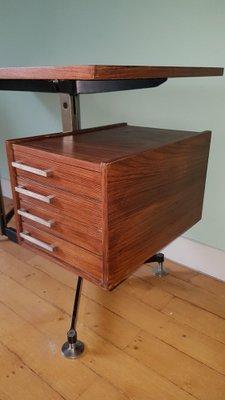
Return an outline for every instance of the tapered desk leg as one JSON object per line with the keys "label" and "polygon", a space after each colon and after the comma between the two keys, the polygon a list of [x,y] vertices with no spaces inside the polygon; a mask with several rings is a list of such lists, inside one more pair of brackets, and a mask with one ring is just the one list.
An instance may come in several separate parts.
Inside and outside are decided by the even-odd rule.
{"label": "tapered desk leg", "polygon": [[3,199],[1,187],[1,182],[0,185],[0,232],[2,236],[4,234],[4,230],[6,225],[5,216],[4,204]]}
{"label": "tapered desk leg", "polygon": [[80,296],[81,292],[82,282],[83,281],[81,277],[78,277],[76,290],[75,295],[73,311],[72,315],[71,324],[69,331],[67,333],[67,341],[63,344],[62,349],[62,353],[66,358],[71,359],[75,359],[77,358],[83,353],[84,349],[84,343],[77,339],[77,330],[76,332],[77,317],[79,305]]}
{"label": "tapered desk leg", "polygon": [[[83,353],[84,349],[84,344],[77,339],[77,334],[76,327],[78,310],[81,290],[82,282],[83,281],[81,277],[78,277],[77,285],[75,295],[73,311],[72,315],[71,326],[67,334],[67,341],[63,344],[62,349],[62,353],[66,358],[71,359],[75,359],[79,357]],[[80,128],[80,121],[79,96],[71,96],[67,94],[61,94],[60,97],[62,124],[63,132],[71,132],[76,130]]]}

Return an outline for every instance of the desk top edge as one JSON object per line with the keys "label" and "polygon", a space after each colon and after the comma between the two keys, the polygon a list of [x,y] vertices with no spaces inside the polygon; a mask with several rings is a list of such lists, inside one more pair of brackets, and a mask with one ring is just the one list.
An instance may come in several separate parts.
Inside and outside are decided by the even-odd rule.
{"label": "desk top edge", "polygon": [[222,76],[225,69],[218,67],[191,67],[169,66],[136,66],[114,65],[84,65],[82,66],[49,66],[27,67],[20,67],[0,68],[0,79],[8,79],[47,80],[109,80],[132,79],[159,78],[195,77],[218,76]]}

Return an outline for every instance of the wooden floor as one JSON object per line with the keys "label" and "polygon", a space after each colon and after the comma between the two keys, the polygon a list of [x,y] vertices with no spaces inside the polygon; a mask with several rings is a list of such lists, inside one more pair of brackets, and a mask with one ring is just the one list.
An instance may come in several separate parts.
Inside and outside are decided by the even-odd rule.
{"label": "wooden floor", "polygon": [[123,400],[127,399],[144,400],[189,400],[194,399],[217,400],[225,400],[225,284],[170,262],[166,262],[170,275],[162,279],[152,276],[150,266],[144,265],[132,276],[112,292],[106,292],[85,281],[80,306],[78,328],[79,338],[85,342],[86,347],[85,352],[79,360],[69,361],[60,356],[60,348],[66,338],[66,332],[69,328],[76,276],[7,240],[1,236],[0,241],[0,400],[51,400],[67,399],[72,400]]}

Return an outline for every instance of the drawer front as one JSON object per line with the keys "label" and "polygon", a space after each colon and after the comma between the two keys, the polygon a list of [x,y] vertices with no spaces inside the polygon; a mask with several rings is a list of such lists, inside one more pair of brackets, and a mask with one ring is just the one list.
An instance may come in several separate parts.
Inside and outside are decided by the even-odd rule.
{"label": "drawer front", "polygon": [[91,277],[96,280],[96,278],[99,282],[102,278],[102,260],[101,256],[97,255],[71,243],[61,239],[46,232],[40,230],[26,223],[22,223],[22,231],[19,233],[21,241],[23,242],[32,249],[34,248],[42,253],[46,254],[54,259],[58,259],[59,261],[64,262],[72,267],[76,270],[83,272]]}
{"label": "drawer front", "polygon": [[87,170],[64,163],[58,163],[51,160],[51,154],[46,152],[46,158],[35,157],[28,154],[30,148],[24,147],[24,151],[18,151],[16,145],[14,145],[14,160],[12,163],[13,169],[15,169],[17,175],[23,177],[28,178],[45,185],[56,187],[71,193],[92,198],[92,199],[101,200],[101,176],[98,172]]}
{"label": "drawer front", "polygon": [[15,191],[20,200],[24,200],[40,207],[44,207],[46,211],[51,212],[59,213],[64,216],[70,217],[80,222],[94,227],[100,231],[102,227],[102,204],[89,198],[77,196],[61,191],[49,186],[45,186],[30,180],[22,178],[18,176],[17,179],[17,186],[15,187]]}
{"label": "drawer front", "polygon": [[26,222],[36,227],[49,233],[60,237],[79,246],[80,246],[97,254],[102,254],[102,232],[96,228],[95,229],[90,226],[81,223],[74,219],[67,217],[55,212],[46,210],[45,208],[38,207],[31,203],[25,201],[21,199],[20,204],[20,208],[17,212],[22,221],[22,222]]}

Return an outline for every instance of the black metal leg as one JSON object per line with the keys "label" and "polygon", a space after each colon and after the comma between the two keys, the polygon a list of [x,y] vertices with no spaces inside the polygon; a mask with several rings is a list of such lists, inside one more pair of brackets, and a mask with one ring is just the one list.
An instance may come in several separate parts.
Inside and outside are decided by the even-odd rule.
{"label": "black metal leg", "polygon": [[4,230],[6,226],[5,212],[3,199],[1,187],[1,183],[0,186],[0,231],[2,236],[4,234]]}
{"label": "black metal leg", "polygon": [[1,187],[1,183],[0,185],[0,234],[3,235],[7,236],[9,240],[10,240],[17,243],[18,240],[17,239],[16,231],[15,229],[11,227],[7,227],[8,222],[10,221],[14,214],[14,209],[12,208],[6,215],[5,210],[3,198]]}
{"label": "black metal leg", "polygon": [[62,348],[62,352],[65,357],[69,359],[73,359],[77,358],[82,354],[84,350],[84,346],[83,342],[79,341],[77,338],[77,333],[76,329],[77,319],[78,310],[80,297],[82,284],[83,279],[80,277],[78,277],[76,290],[75,294],[74,305],[72,315],[70,330],[67,333],[67,341],[63,344]]}
{"label": "black metal leg", "polygon": [[168,275],[168,271],[167,270],[164,266],[164,254],[162,253],[158,253],[153,256],[145,261],[145,263],[149,263],[156,262],[158,263],[156,267],[153,268],[153,274],[160,277]]}
{"label": "black metal leg", "polygon": [[14,214],[14,208],[11,208],[9,212],[5,215],[6,224],[13,218]]}

